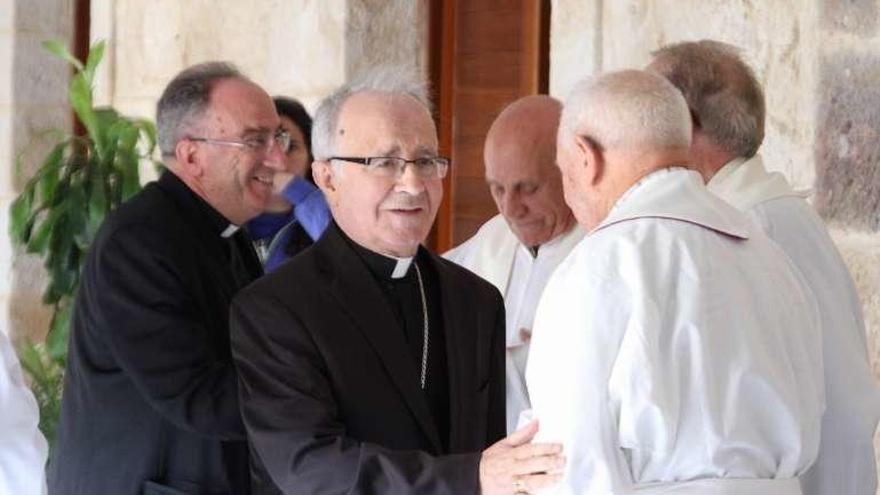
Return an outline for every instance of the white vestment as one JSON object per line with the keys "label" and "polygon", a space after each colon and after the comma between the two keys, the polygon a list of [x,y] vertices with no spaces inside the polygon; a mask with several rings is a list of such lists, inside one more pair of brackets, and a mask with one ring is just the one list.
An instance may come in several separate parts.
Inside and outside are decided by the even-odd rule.
{"label": "white vestment", "polygon": [[817,299],[822,326],[827,406],[822,425],[822,441],[816,464],[800,479],[806,495],[855,495],[874,494],[877,487],[873,437],[880,414],[880,392],[873,378],[867,353],[865,327],[862,311],[853,281],[822,221],[801,194],[795,193],[780,173],[768,173],[758,155],[750,159],[738,158],[725,165],[707,184],[709,190],[750,215],[786,253],[800,270]]}
{"label": "white vestment", "polygon": [[504,297],[506,314],[506,405],[508,434],[514,430],[521,412],[530,408],[529,396],[525,384],[525,372],[529,350],[529,339],[523,339],[521,328],[531,333],[535,311],[547,281],[557,266],[584,236],[584,230],[576,225],[567,232],[540,246],[537,256],[533,256],[527,247],[521,244],[501,215],[496,215],[482,226],[474,236],[444,255],[448,259],[470,270],[495,285]]}
{"label": "white vestment", "polygon": [[541,423],[536,441],[562,441],[567,462],[562,483],[547,493],[587,495],[627,493],[725,495],[795,495],[801,493],[796,478],[808,468],[817,455],[824,402],[821,338],[815,301],[804,280],[785,254],[743,214],[707,191],[698,173],[675,167],[651,173],[620,198],[606,219],[578,244],[549,280],[537,311],[529,365],[526,374],[534,414]]}
{"label": "white vestment", "polygon": [[24,381],[22,371],[10,341],[4,332],[0,329],[0,495],[37,495],[46,493],[45,468],[47,457],[47,443],[38,429],[39,411],[37,403]]}

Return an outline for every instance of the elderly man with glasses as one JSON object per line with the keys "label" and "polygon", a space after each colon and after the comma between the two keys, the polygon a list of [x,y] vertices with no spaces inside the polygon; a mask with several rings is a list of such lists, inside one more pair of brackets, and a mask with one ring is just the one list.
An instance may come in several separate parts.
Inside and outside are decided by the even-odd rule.
{"label": "elderly man with glasses", "polygon": [[541,488],[554,482],[563,463],[557,444],[530,444],[538,426],[533,422],[505,439],[504,308],[499,291],[472,273],[421,248],[442,199],[442,178],[449,172],[449,159],[439,156],[436,132],[421,84],[397,72],[378,69],[338,89],[318,107],[313,128],[314,177],[327,198],[335,221],[313,247],[241,292],[233,304],[231,328],[233,354],[240,374],[242,414],[256,458],[262,463],[255,472],[268,474],[283,493],[414,494],[508,494]]}
{"label": "elderly man with glasses", "polygon": [[228,64],[208,63],[189,68],[173,78],[158,103],[159,144],[168,171],[118,209],[101,228],[85,266],[73,316],[59,436],[54,458],[50,464],[50,492],[56,495],[241,494],[251,494],[249,452],[239,408],[236,376],[229,345],[228,310],[234,293],[263,273],[247,234],[237,227],[263,211],[271,194],[274,175],[282,166],[282,156],[290,137],[279,130],[280,122],[270,96]]}

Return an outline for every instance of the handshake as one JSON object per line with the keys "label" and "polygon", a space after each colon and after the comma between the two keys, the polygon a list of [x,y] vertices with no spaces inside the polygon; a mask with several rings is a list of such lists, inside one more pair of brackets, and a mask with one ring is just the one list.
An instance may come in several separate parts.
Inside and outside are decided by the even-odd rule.
{"label": "handshake", "polygon": [[562,451],[562,445],[557,443],[530,443],[538,431],[538,420],[532,420],[505,438],[495,443],[482,453],[479,469],[481,495],[521,495],[552,486],[560,482],[565,461]]}

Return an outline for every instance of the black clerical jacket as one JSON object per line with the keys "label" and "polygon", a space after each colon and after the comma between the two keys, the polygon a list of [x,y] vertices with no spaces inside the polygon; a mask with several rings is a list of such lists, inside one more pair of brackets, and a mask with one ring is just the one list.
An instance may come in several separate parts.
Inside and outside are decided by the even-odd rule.
{"label": "black clerical jacket", "polygon": [[116,211],[100,230],[85,267],[73,317],[58,444],[50,464],[49,481],[51,495],[210,495],[250,493],[248,448],[239,409],[236,378],[229,346],[228,309],[235,292],[261,274],[260,265],[244,231],[225,238],[220,235],[230,223],[198,197],[172,173],[166,172],[158,182],[151,184]]}
{"label": "black clerical jacket", "polygon": [[504,308],[497,289],[463,268],[424,251],[419,257],[431,263],[440,291],[449,385],[449,438],[441,439],[399,321],[370,271],[337,227],[332,225],[317,243],[280,268],[243,290],[232,305],[231,324],[233,353],[239,372],[243,416],[257,461],[285,494],[477,494],[479,452],[505,435]]}

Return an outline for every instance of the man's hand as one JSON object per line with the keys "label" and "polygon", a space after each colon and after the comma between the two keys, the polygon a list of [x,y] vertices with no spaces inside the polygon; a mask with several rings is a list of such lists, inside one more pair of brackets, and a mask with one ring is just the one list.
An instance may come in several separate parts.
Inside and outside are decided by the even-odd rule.
{"label": "man's hand", "polygon": [[516,493],[529,492],[554,485],[560,481],[565,461],[560,443],[530,443],[538,430],[538,420],[533,420],[504,439],[500,440],[482,453],[479,470],[481,495],[507,495]]}

